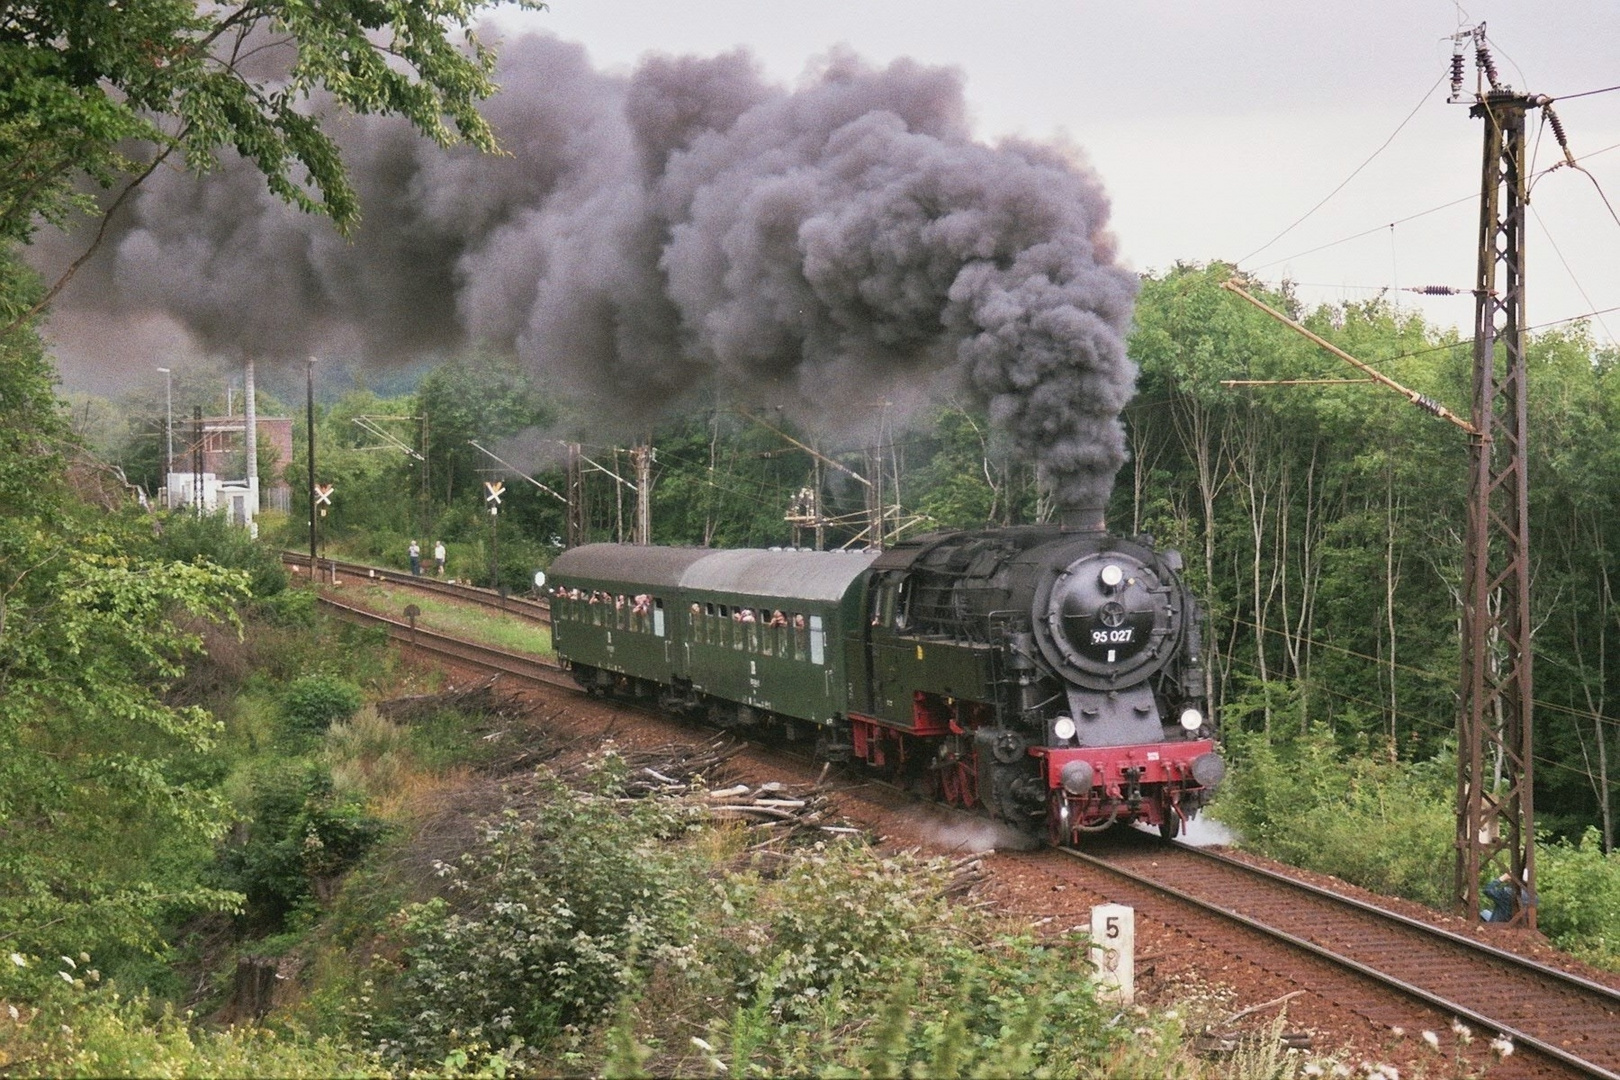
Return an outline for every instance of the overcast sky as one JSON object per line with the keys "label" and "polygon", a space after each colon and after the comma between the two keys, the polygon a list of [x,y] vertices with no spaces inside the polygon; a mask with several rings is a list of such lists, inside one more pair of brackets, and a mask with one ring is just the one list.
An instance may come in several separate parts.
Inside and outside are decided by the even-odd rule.
{"label": "overcast sky", "polygon": [[[1578,160],[1592,176],[1561,167],[1534,186],[1528,245],[1528,316],[1532,326],[1620,306],[1620,227],[1604,196],[1620,211],[1620,91],[1572,97],[1620,84],[1620,4],[1612,0],[1470,0],[1369,0],[1349,5],[1222,0],[1130,3],[1117,0],[777,0],[551,0],[549,11],[497,15],[506,31],[540,30],[585,45],[598,68],[627,70],[647,52],[709,55],[745,46],[773,79],[789,85],[829,50],[844,45],[875,64],[902,57],[959,68],[983,139],[1012,135],[1068,142],[1083,149],[1108,186],[1123,256],[1137,271],[1163,270],[1179,260],[1228,259],[1268,280],[1292,279],[1307,301],[1359,300],[1385,289],[1434,284],[1471,288],[1474,277],[1482,131],[1465,106],[1446,103],[1452,32],[1485,21],[1502,79],[1525,92],[1568,98],[1556,105]],[[1471,295],[1434,299],[1396,291],[1399,303],[1420,306],[1433,322],[1468,327],[1474,314]],[[1530,114],[1534,167],[1541,171],[1560,159],[1550,133]],[[1591,323],[1600,342],[1620,335],[1620,310]],[[1471,51],[1466,86],[1476,85]]]}

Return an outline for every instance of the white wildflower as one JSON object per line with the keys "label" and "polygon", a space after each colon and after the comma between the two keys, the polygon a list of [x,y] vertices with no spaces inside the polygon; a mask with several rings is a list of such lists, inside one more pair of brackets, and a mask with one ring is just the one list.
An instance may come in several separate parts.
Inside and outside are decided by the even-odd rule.
{"label": "white wildflower", "polygon": [[71,968],[76,969],[77,965],[73,958],[66,955],[63,955],[59,958]]}
{"label": "white wildflower", "polygon": [[71,986],[74,981],[73,977],[68,971],[58,971],[58,976]]}
{"label": "white wildflower", "polygon": [[1391,1027],[1391,1033],[1396,1038],[1402,1038],[1406,1035],[1404,1028],[1398,1025],[1396,1025]]}
{"label": "white wildflower", "polygon": [[1314,1080],[1325,1075],[1322,1067],[1313,1061],[1305,1064],[1302,1070],[1303,1075]]}
{"label": "white wildflower", "polygon": [[27,967],[27,960],[20,954],[16,952],[11,952],[10,959],[13,964],[18,967]]}
{"label": "white wildflower", "polygon": [[13,1005],[8,1004],[7,1008],[10,1018],[14,1021],[20,1020],[20,1014],[17,1008]]}
{"label": "white wildflower", "polygon": [[1454,1018],[1451,1025],[1451,1029],[1455,1034],[1460,1042],[1464,1045],[1471,1043],[1473,1037],[1471,1029],[1460,1020]]}
{"label": "white wildflower", "polygon": [[691,1036],[691,1044],[708,1054],[713,1052],[713,1046],[705,1040],[696,1036]]}
{"label": "white wildflower", "polygon": [[1432,1049],[1438,1051],[1440,1042],[1438,1035],[1434,1032],[1429,1030],[1424,1030],[1421,1034],[1422,1040]]}
{"label": "white wildflower", "polygon": [[1514,1050],[1514,1046],[1511,1040],[1505,1036],[1499,1035],[1491,1040],[1490,1047],[1499,1057],[1506,1058],[1512,1054]]}

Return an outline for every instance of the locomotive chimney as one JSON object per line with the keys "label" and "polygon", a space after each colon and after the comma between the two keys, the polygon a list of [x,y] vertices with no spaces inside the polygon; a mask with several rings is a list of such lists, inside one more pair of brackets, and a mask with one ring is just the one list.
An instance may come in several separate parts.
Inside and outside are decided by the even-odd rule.
{"label": "locomotive chimney", "polygon": [[1061,531],[1066,533],[1075,532],[1105,532],[1104,506],[1071,506],[1061,508],[1058,515]]}

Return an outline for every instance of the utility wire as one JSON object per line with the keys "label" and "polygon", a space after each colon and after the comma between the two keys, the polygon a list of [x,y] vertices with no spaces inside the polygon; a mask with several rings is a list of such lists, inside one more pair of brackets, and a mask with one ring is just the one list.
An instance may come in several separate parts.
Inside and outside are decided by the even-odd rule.
{"label": "utility wire", "polygon": [[[1352,704],[1365,706],[1381,712],[1387,703],[1368,700],[1323,683],[1313,677],[1299,680],[1301,684],[1318,694]],[[1540,771],[1561,773],[1572,778],[1580,778],[1595,786],[1599,777],[1587,769],[1579,768],[1561,760],[1534,753],[1532,759]],[[1404,718],[1412,728],[1422,728],[1441,733],[1455,733],[1455,724],[1432,720],[1422,715],[1410,715]],[[1232,666],[1246,669],[1252,673],[1258,674],[1257,667],[1233,657]],[[1609,782],[1611,788],[1617,782],[1612,776]]]}
{"label": "utility wire", "polygon": [[[1235,615],[1222,616],[1236,625],[1305,643],[1320,651],[1329,652],[1365,661],[1382,669],[1411,675],[1438,683],[1455,683],[1458,676],[1454,673],[1442,674],[1400,663],[1391,664],[1385,659],[1327,643],[1316,639],[1261,625]],[[1533,699],[1532,704],[1539,710],[1572,716],[1585,720],[1593,720],[1611,727],[1620,728],[1620,717],[1613,717],[1542,699]],[[1362,704],[1376,704],[1355,699]],[[1243,662],[1234,656],[1232,662]],[[1386,701],[1379,707],[1387,707]]]}
{"label": "utility wire", "polygon": [[1620,85],[1572,94],[1555,95],[1552,100],[1556,101],[1565,101],[1588,96],[1616,91],[1620,89]]}
{"label": "utility wire", "polygon": [[[1594,303],[1561,250],[1557,242],[1534,206],[1532,204],[1530,209],[1545,237],[1579,293],[1589,306]],[[1595,317],[1605,333],[1611,340],[1615,340],[1615,336],[1602,319],[1600,314]]]}
{"label": "utility wire", "polygon": [[1313,215],[1342,190],[1389,146],[1444,82],[1449,77],[1449,73],[1442,73],[1441,77],[1423,94],[1419,101],[1385,141],[1339,184],[1308,211],[1259,248],[1238,261],[1236,265],[1240,266],[1276,243]]}
{"label": "utility wire", "polygon": [[[1387,223],[1371,227],[1330,242],[1255,266],[1247,268],[1247,272],[1252,273],[1381,232],[1393,225],[1400,225],[1463,204],[1477,202],[1478,194],[1469,194],[1447,203],[1414,213]],[[1587,160],[1620,148],[1620,142],[1582,156]],[[1531,184],[1556,168],[1567,167],[1564,162],[1532,175]]]}

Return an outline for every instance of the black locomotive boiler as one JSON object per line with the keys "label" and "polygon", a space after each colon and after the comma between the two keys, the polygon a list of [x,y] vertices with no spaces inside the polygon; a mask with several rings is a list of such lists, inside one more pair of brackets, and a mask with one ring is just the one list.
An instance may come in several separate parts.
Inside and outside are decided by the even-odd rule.
{"label": "black locomotive boiler", "polygon": [[657,698],[667,707],[700,712],[725,726],[774,727],[789,738],[815,738],[822,752],[927,783],[945,802],[986,809],[993,816],[1066,845],[1115,823],[1145,823],[1172,837],[1207,801],[1225,773],[1205,695],[1199,607],[1180,577],[1179,553],[1157,549],[1150,538],[1108,535],[1097,515],[1070,514],[1063,524],[935,533],[908,540],[880,554],[781,550],[719,551],[595,544],[564,551],[551,566],[554,644],[577,680],[590,689]]}

